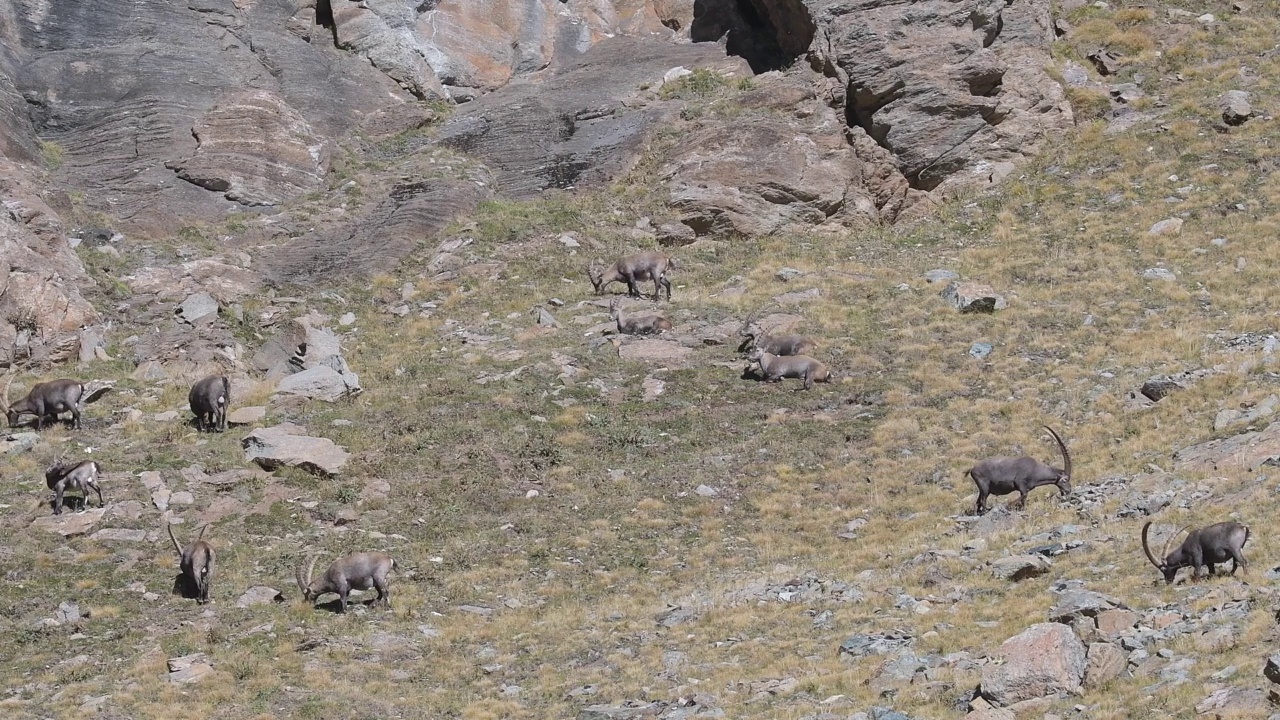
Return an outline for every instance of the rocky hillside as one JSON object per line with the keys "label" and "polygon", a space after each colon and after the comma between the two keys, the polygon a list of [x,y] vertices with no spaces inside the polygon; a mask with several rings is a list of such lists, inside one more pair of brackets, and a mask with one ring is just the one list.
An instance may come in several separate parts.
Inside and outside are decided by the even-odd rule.
{"label": "rocky hillside", "polygon": [[[0,628],[5,708],[14,717],[876,718],[1271,717],[1274,679],[1277,479],[1276,318],[1270,280],[1280,222],[1275,113],[1280,96],[1280,6],[1273,0],[1131,4],[737,0],[204,1],[121,5],[17,0],[0,13],[0,362],[12,372],[11,402],[38,381],[71,376],[94,382],[82,429],[17,427],[2,439]],[[673,302],[626,299],[623,313],[663,312],[675,327],[658,337],[623,336],[586,279],[589,262],[654,248],[676,257]],[[1141,532],[1148,520],[1157,554],[1179,528],[1234,520],[1249,525],[1248,566],[1231,576],[1166,585],[1142,553]],[[967,469],[985,456],[1026,454],[1060,465],[1045,424],[1062,433],[1074,460],[1070,495],[1040,487],[1019,510],[1004,495],[981,517]],[[836,377],[809,390],[761,382],[737,349],[749,315],[770,331],[810,334]],[[393,555],[390,610],[358,590],[346,616],[332,594],[308,604],[294,581],[299,562],[372,549]],[[43,471],[56,459],[100,462],[105,503],[54,515]],[[202,529],[218,552],[210,605],[170,593],[179,567],[164,525],[188,541]],[[231,377],[230,429],[198,434],[186,404],[190,383],[214,372]]]}

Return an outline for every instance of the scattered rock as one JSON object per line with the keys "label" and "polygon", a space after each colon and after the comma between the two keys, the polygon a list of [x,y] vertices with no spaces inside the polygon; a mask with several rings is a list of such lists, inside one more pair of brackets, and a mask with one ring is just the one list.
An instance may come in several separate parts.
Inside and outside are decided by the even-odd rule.
{"label": "scattered rock", "polygon": [[1127,609],[1119,600],[1096,592],[1085,590],[1069,590],[1061,595],[1049,614],[1049,621],[1057,623],[1069,623],[1076,618],[1083,617],[1095,618],[1103,611],[1113,609]]}
{"label": "scattered rock", "polygon": [[560,328],[561,324],[549,311],[541,307],[535,309],[537,315],[536,324],[543,327]]}
{"label": "scattered rock", "polygon": [[969,350],[969,355],[977,359],[984,359],[989,356],[993,349],[993,344],[980,342],[978,343],[974,343]]}
{"label": "scattered rock", "polygon": [[1146,381],[1140,389],[1141,394],[1149,399],[1153,402],[1157,402],[1165,397],[1173,391],[1185,389],[1185,385],[1170,379],[1159,378]]}
{"label": "scattered rock", "polygon": [[339,326],[344,327],[352,325],[356,321],[356,317],[353,312],[348,312],[340,316],[338,320]]}
{"label": "scattered rock", "polygon": [[1152,225],[1149,230],[1149,234],[1154,235],[1179,235],[1185,222],[1180,218],[1170,218],[1158,222]]}
{"label": "scattered rock", "polygon": [[243,439],[242,443],[246,451],[246,459],[254,461],[266,470],[272,470],[281,466],[298,467],[315,474],[333,475],[339,473],[350,457],[346,451],[328,439],[302,435],[303,429],[292,424],[284,424],[255,430]]}
{"label": "scattered rock", "polygon": [[1207,654],[1219,653],[1233,648],[1236,644],[1236,638],[1234,632],[1228,627],[1218,627],[1207,630],[1196,637],[1195,646],[1200,653]]}
{"label": "scattered rock", "polygon": [[40,435],[35,432],[20,432],[5,435],[3,441],[0,445],[4,454],[19,454],[28,450],[35,446],[40,441]]}
{"label": "scattered rock", "polygon": [[181,319],[190,324],[195,324],[211,320],[216,317],[219,307],[218,301],[205,291],[187,297],[178,308],[178,313]]}
{"label": "scattered rock", "polygon": [[643,399],[647,402],[651,402],[657,399],[665,390],[665,381],[649,376],[642,381]]}
{"label": "scattered rock", "polygon": [[984,666],[982,673],[981,690],[984,697],[1004,707],[1019,702],[1061,693],[1079,693],[1086,666],[1086,649],[1069,627],[1060,623],[1052,622],[1034,625],[1004,642],[1000,648],[998,661]]}
{"label": "scattered rock", "polygon": [[146,541],[146,531],[139,529],[109,528],[104,528],[91,535],[89,539],[97,541],[140,542]]}
{"label": "scattered rock", "polygon": [[803,271],[788,267],[784,267],[775,273],[775,277],[784,282],[788,282],[806,274]]}
{"label": "scattered rock", "polygon": [[227,414],[227,423],[230,425],[250,425],[258,423],[264,420],[266,415],[266,406],[246,406],[235,409]]}
{"label": "scattered rock", "polygon": [[1083,684],[1086,688],[1095,689],[1120,676],[1125,672],[1128,662],[1126,653],[1120,648],[1110,643],[1104,642],[1096,642],[1089,645]]}
{"label": "scattered rock", "polygon": [[576,720],[627,720],[635,718],[657,717],[664,707],[656,703],[641,703],[637,701],[633,704],[618,705],[614,706],[608,705],[592,705],[580,711],[576,716]]}
{"label": "scattered rock", "polygon": [[172,422],[178,419],[180,416],[178,412],[172,410],[155,414],[153,418],[155,422]]}
{"label": "scattered rock", "polygon": [[949,281],[959,280],[959,274],[954,271],[947,269],[934,269],[925,273],[924,277],[928,283],[951,282]]}
{"label": "scattered rock", "polygon": [[775,302],[785,304],[795,304],[809,302],[819,299],[821,296],[821,290],[817,288],[813,288],[808,290],[785,293],[772,298]]}
{"label": "scattered rock", "polygon": [[969,282],[951,281],[941,293],[944,300],[962,312],[978,312],[989,313],[1007,308],[1007,304],[1005,298],[997,293],[989,286],[977,283]]}
{"label": "scattered rock", "polygon": [[259,605],[264,605],[274,603],[281,603],[285,601],[283,594],[272,588],[265,586],[257,585],[249,588],[240,596],[236,603],[236,607],[243,608]]}
{"label": "scattered rock", "polygon": [[1212,440],[1185,448],[1174,453],[1175,469],[1186,472],[1211,472],[1243,470],[1250,472],[1265,465],[1280,465],[1280,423],[1272,423],[1262,431],[1248,432],[1225,438]]}
{"label": "scattered rock", "polygon": [[1248,410],[1240,410],[1228,408],[1219,411],[1215,417],[1213,427],[1215,432],[1223,430],[1233,424],[1244,422],[1249,423],[1274,415],[1280,407],[1280,397],[1274,394],[1269,396]]}
{"label": "scattered rock", "polygon": [[676,363],[682,362],[692,354],[692,349],[685,347],[674,341],[655,339],[638,339],[621,343],[618,348],[619,357],[625,360]]}
{"label": "scattered rock", "polygon": [[1241,90],[1232,90],[1223,94],[1221,99],[1222,115],[1223,122],[1230,126],[1240,126],[1254,116],[1254,111],[1250,105],[1248,92]]}
{"label": "scattered rock", "polygon": [[[1143,271],[1143,279],[1154,280],[1158,280],[1168,282],[1175,282],[1177,279],[1176,274],[1165,268],[1149,268]],[[1153,233],[1156,234],[1163,234],[1161,233]]]}
{"label": "scattered rock", "polygon": [[77,513],[64,513],[60,515],[51,515],[38,517],[32,523],[31,527],[57,533],[65,537],[81,535],[89,531],[104,515],[106,511],[104,508],[95,508]]}
{"label": "scattered rock", "polygon": [[1114,53],[1104,50],[1099,50],[1087,55],[1086,58],[1093,64],[1095,68],[1101,75],[1106,76],[1114,75],[1118,73],[1120,69],[1120,57]]}
{"label": "scattered rock", "polygon": [[663,247],[674,247],[690,245],[697,240],[697,235],[694,229],[682,223],[664,223],[657,228],[657,242]]}
{"label": "scattered rock", "polygon": [[1215,720],[1223,720],[1255,717],[1260,718],[1270,716],[1272,708],[1266,694],[1262,690],[1249,688],[1225,687],[1215,691],[1194,707],[1198,714],[1210,716]]}
{"label": "scattered rock", "polygon": [[182,684],[189,684],[198,682],[202,680],[213,672],[213,668],[204,652],[170,659],[166,662],[169,670],[168,680],[172,682]]}
{"label": "scattered rock", "polygon": [[719,495],[719,491],[714,488],[704,484],[699,484],[695,490],[696,494],[703,497],[715,497]]}
{"label": "scattered rock", "polygon": [[1139,615],[1131,610],[1117,609],[1100,611],[1096,617],[1097,630],[1102,637],[1107,640],[1114,640],[1133,628],[1139,621]]}
{"label": "scattered rock", "polygon": [[914,642],[914,637],[902,631],[894,631],[889,633],[857,634],[847,639],[840,645],[838,653],[855,658],[877,655],[888,655],[909,648]]}
{"label": "scattered rock", "polygon": [[1021,555],[999,558],[991,563],[993,576],[1004,580],[1019,581],[1039,576],[1047,573],[1052,567],[1052,563],[1046,558],[1040,555]]}
{"label": "scattered rock", "polygon": [[287,376],[280,381],[276,389],[279,392],[327,402],[333,402],[361,391],[358,384],[350,385],[347,377],[327,366],[317,366],[298,373]]}
{"label": "scattered rock", "polygon": [[60,624],[74,623],[80,620],[82,616],[78,604],[70,601],[65,601],[60,603],[54,614],[54,619]]}

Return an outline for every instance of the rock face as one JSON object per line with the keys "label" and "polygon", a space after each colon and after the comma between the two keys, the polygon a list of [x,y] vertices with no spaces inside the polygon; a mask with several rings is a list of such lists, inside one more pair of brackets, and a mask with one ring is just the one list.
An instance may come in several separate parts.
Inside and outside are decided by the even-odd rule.
{"label": "rock face", "polygon": [[1001,661],[984,666],[981,685],[983,696],[1003,706],[1062,692],[1074,693],[1080,690],[1086,666],[1086,649],[1068,626],[1058,623],[1041,623],[1033,626],[1004,642],[999,653]]}
{"label": "rock face", "polygon": [[227,199],[246,205],[273,205],[322,185],[328,168],[328,148],[299,113],[272,91],[258,90],[231,94],[211,107],[196,123],[192,130],[197,144],[191,157],[166,164],[182,179],[210,190],[223,193]]}
{"label": "rock face", "polygon": [[944,300],[962,312],[977,312],[990,313],[1007,307],[1007,301],[989,286],[977,283],[968,282],[952,281],[941,293]]}
{"label": "rock face", "polygon": [[1273,423],[1262,431],[1248,432],[1222,439],[1212,440],[1180,450],[1174,454],[1175,468],[1180,471],[1199,472],[1222,472],[1235,469],[1251,470],[1266,464],[1280,464],[1280,423]]}

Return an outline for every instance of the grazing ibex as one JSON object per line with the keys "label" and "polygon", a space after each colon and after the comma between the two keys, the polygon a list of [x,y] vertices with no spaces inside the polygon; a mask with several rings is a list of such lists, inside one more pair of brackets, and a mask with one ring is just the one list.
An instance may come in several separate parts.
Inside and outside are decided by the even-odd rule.
{"label": "grazing ibex", "polygon": [[189,391],[189,405],[196,419],[196,428],[201,431],[211,431],[216,428],[218,432],[225,431],[227,426],[226,416],[231,399],[229,379],[225,376],[211,376],[198,381]]}
{"label": "grazing ibex", "polygon": [[1201,566],[1207,566],[1207,576],[1215,575],[1215,564],[1231,560],[1233,576],[1238,566],[1247,569],[1247,562],[1241,552],[1250,535],[1250,529],[1245,525],[1234,522],[1222,522],[1203,528],[1191,531],[1179,547],[1169,553],[1169,547],[1185,528],[1177,531],[1170,537],[1162,551],[1164,562],[1157,562],[1148,545],[1148,532],[1152,523],[1148,521],[1142,529],[1142,540],[1144,551],[1151,563],[1161,571],[1167,584],[1172,584],[1179,569],[1190,566],[1193,570],[1192,580],[1199,576]]}
{"label": "grazing ibex", "polygon": [[668,302],[671,298],[671,284],[667,276],[668,271],[677,267],[674,258],[661,252],[651,251],[624,256],[602,271],[598,266],[598,261],[594,259],[588,269],[588,274],[596,295],[604,294],[605,287],[614,282],[626,282],[630,296],[639,297],[640,293],[636,283],[642,281],[652,281],[654,285],[654,299],[658,300],[660,296],[660,288],[665,288]]}
{"label": "grazing ibex", "polygon": [[993,457],[982,460],[964,473],[973,479],[980,493],[976,505],[976,515],[984,514],[988,495],[1006,495],[1015,492],[1019,493],[1018,509],[1023,509],[1029,490],[1046,485],[1057,485],[1062,496],[1071,494],[1072,461],[1066,445],[1052,428],[1044,426],[1057,442],[1063,457],[1064,469],[1054,468],[1028,456],[1014,457]]}
{"label": "grazing ibex", "polygon": [[101,469],[97,462],[86,460],[73,465],[67,465],[57,461],[45,471],[47,487],[55,492],[54,515],[61,515],[64,502],[64,493],[68,490],[79,491],[82,496],[82,508],[87,506],[89,489],[94,490],[99,498],[100,507],[105,507],[98,480]]}
{"label": "grazing ibex", "polygon": [[209,600],[209,588],[215,568],[215,552],[211,544],[202,539],[207,525],[202,527],[196,539],[184,548],[180,546],[174,534],[171,523],[166,522],[166,528],[180,560],[181,578],[188,588],[194,591],[198,604],[206,604]]}
{"label": "grazing ibex", "polygon": [[779,382],[784,378],[802,378],[804,382],[803,388],[807,390],[812,388],[815,382],[830,382],[833,375],[826,365],[811,357],[804,355],[781,356],[754,349],[748,357],[750,361],[758,363],[765,380],[769,382]]}
{"label": "grazing ibex", "polygon": [[36,416],[36,430],[42,429],[45,419],[51,417],[55,422],[59,413],[71,412],[73,417],[73,428],[79,429],[81,425],[82,402],[85,396],[85,386],[77,380],[62,379],[35,384],[22,400],[8,404],[8,394],[14,375],[10,373],[1,392],[10,428],[17,426],[19,417],[24,414]]}
{"label": "grazing ibex", "polygon": [[376,601],[382,601],[390,608],[389,590],[387,576],[397,563],[387,554],[378,552],[354,553],[333,562],[322,577],[312,580],[312,574],[319,555],[313,555],[304,578],[301,561],[296,569],[296,580],[305,600],[309,602],[326,593],[338,593],[340,602],[340,612],[346,613],[349,591],[353,589],[366,590],[373,588],[379,593]]}
{"label": "grazing ibex", "polygon": [[622,334],[638,335],[655,334],[673,329],[673,323],[664,316],[652,314],[646,315],[623,316],[620,306],[621,298],[613,298],[610,304],[610,315],[616,322],[618,332]]}
{"label": "grazing ibex", "polygon": [[760,308],[747,317],[738,333],[745,338],[738,351],[760,350],[773,355],[786,356],[807,355],[817,349],[817,343],[808,337],[795,334],[770,335],[765,333],[761,327],[754,322],[755,317],[771,305],[767,305]]}

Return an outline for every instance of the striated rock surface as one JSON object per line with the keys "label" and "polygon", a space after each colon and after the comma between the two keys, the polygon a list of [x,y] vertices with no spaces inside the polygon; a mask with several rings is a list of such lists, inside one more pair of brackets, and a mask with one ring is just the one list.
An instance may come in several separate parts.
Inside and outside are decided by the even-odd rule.
{"label": "striated rock surface", "polygon": [[1058,623],[1043,623],[1032,626],[1004,642],[999,651],[1000,661],[983,667],[981,687],[983,696],[1003,706],[1062,692],[1077,693],[1080,689],[1086,667],[1086,649],[1068,626]]}
{"label": "striated rock surface", "polygon": [[166,164],[184,180],[213,191],[223,193],[227,199],[246,205],[276,205],[290,198],[323,185],[328,166],[328,148],[322,138],[318,137],[302,116],[273,92],[258,90],[233,94],[221,100],[201,117],[192,129],[197,145],[191,157]]}

